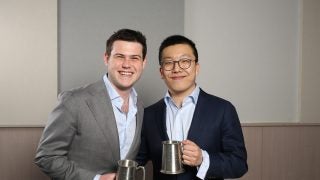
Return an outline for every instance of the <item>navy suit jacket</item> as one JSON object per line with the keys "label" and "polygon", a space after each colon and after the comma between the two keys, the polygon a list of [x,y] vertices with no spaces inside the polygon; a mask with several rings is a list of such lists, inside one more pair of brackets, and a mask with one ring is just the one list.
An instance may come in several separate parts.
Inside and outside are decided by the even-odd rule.
{"label": "navy suit jacket", "polygon": [[[247,161],[247,154],[245,146],[240,122],[236,111],[234,107],[230,102],[215,96],[205,93],[201,88],[200,92],[187,138],[188,139],[194,142],[203,150],[208,152],[210,160],[209,168],[206,175],[206,179],[239,178],[248,171]],[[153,165],[153,174],[154,180],[196,180],[197,168],[184,165],[185,172],[178,175],[169,175],[161,173],[162,145],[162,141],[169,140],[166,130],[166,105],[163,99],[145,109],[142,129],[140,150],[136,159],[140,165],[145,165],[147,161],[151,160]]]}

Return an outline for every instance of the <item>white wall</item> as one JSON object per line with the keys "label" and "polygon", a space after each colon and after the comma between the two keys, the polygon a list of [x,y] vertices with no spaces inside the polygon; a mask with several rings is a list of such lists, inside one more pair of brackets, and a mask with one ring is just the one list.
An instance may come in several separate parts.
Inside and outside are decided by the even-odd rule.
{"label": "white wall", "polygon": [[[141,14],[129,18],[132,27],[142,28],[147,34],[151,46],[148,57],[151,62],[138,85],[139,92],[145,99],[147,105],[154,102],[163,96],[164,85],[158,76],[158,66],[156,62],[158,45],[166,36],[183,32],[181,25],[185,24],[184,30],[186,35],[195,41],[199,49],[201,69],[198,83],[208,92],[230,100],[237,107],[241,122],[293,122],[297,121],[306,122],[320,122],[320,112],[318,107],[319,97],[319,54],[320,50],[319,41],[320,34],[319,21],[319,0],[313,0],[231,0],[227,1],[209,0],[181,0],[173,5],[166,1],[161,3],[162,9],[175,8],[168,13],[158,11],[152,14],[154,6],[160,6],[154,3],[145,20],[141,22]],[[0,9],[0,126],[28,126],[44,124],[48,114],[56,102],[57,86],[57,75],[62,70],[57,67],[57,0],[35,0],[31,1],[15,0],[0,0]],[[91,10],[86,12],[90,15],[88,21],[98,27],[90,28],[80,17],[77,22],[88,29],[74,29],[79,38],[90,29],[93,34],[98,31],[100,36],[94,37],[91,43],[99,42],[101,34],[107,31],[102,28],[110,27],[110,22],[113,23],[112,29],[107,28],[108,33],[123,25],[114,17],[108,17],[108,21],[97,20],[90,11],[94,11],[99,16],[102,8],[97,9],[90,5]],[[97,61],[92,67],[88,67],[89,73],[84,72],[85,77],[95,79],[103,69],[96,73],[95,66],[101,65],[99,52],[103,50],[104,41],[99,44],[95,44],[95,48],[89,48],[90,53],[94,55],[93,59]],[[72,78],[65,76],[68,81],[61,81],[63,89],[72,84],[82,84],[82,79],[77,76]],[[66,48],[63,52],[69,52],[65,45],[72,47],[75,52],[87,52],[88,48],[78,49],[71,44],[59,44],[60,48]],[[65,22],[69,21],[69,26],[62,26],[62,29],[72,27],[76,21],[68,16]],[[185,21],[181,20],[181,6],[185,2]],[[161,27],[157,27],[158,23],[148,18],[161,18]],[[132,13],[128,12],[120,17],[122,21]],[[73,69],[78,69],[82,65],[75,61]],[[73,7],[66,7],[64,12],[71,13],[68,9]],[[143,13],[146,7],[137,10]],[[167,21],[167,16],[172,17],[171,21]],[[89,36],[84,34],[86,43]],[[70,37],[71,32],[67,32],[66,36]],[[178,8],[178,13],[173,14]],[[80,61],[90,60],[87,58]],[[141,4],[146,4],[141,0]],[[104,15],[99,18],[104,19]]]}
{"label": "white wall", "polygon": [[160,77],[158,59],[158,49],[162,40],[166,37],[173,34],[184,34],[184,0],[136,0],[132,1],[122,0],[98,0],[94,1],[82,0],[60,0],[59,3],[59,80],[59,90],[62,91],[66,90],[96,81],[101,78],[106,72],[106,68],[103,62],[103,55],[105,51],[105,41],[113,32],[121,28],[129,28],[138,30],[146,35],[148,48],[147,57],[147,65],[140,80],[135,87],[146,106],[154,103],[164,96],[165,92],[165,85]]}
{"label": "white wall", "polygon": [[298,121],[299,115],[299,77],[300,23],[300,0],[230,0],[226,1],[216,0],[185,0],[185,34],[196,42],[199,51],[200,75],[198,82],[206,91],[229,100],[236,106],[242,122],[293,122]]}
{"label": "white wall", "polygon": [[34,0],[30,1],[18,0],[1,0],[0,3],[0,81],[0,126],[14,126],[35,125],[44,124],[56,100],[57,88],[57,4],[56,0]]}
{"label": "white wall", "polygon": [[0,107],[0,126],[40,126],[44,124],[56,101],[57,92],[80,86],[101,79],[106,70],[102,59],[105,49],[105,41],[113,32],[121,28],[133,28],[141,31],[147,36],[148,52],[147,56],[148,60],[146,69],[136,88],[147,106],[164,96],[165,87],[160,78],[157,56],[157,50],[162,40],[169,35],[176,33],[182,34],[184,26],[184,0],[173,1],[169,0],[160,1],[156,0],[138,0],[131,2],[124,0],[107,1],[103,0],[96,1],[78,0],[59,1],[53,0],[35,0],[31,1],[15,0],[0,0],[0,59],[1,63],[0,70],[0,84],[1,88]]}

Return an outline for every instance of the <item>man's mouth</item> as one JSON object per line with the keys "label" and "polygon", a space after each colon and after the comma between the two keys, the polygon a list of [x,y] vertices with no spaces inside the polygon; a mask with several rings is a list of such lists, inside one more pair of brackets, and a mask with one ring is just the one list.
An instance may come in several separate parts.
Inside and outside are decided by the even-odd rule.
{"label": "man's mouth", "polygon": [[119,71],[120,75],[129,76],[133,75],[133,72],[120,71],[120,73]]}
{"label": "man's mouth", "polygon": [[175,80],[179,80],[184,78],[184,76],[173,76],[175,77],[171,77],[171,79]]}

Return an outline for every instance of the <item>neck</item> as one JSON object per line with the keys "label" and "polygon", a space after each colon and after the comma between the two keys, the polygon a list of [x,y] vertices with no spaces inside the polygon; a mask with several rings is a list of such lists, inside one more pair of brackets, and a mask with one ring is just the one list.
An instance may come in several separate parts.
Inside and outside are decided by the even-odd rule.
{"label": "neck", "polygon": [[178,108],[181,108],[182,104],[183,101],[185,97],[184,96],[182,97],[183,96],[180,97],[174,96],[172,97],[173,101]]}
{"label": "neck", "polygon": [[130,92],[131,88],[130,90],[122,91],[117,89],[117,91],[120,96],[123,100],[123,103],[121,107],[121,111],[127,115],[127,114],[129,111],[129,100]]}
{"label": "neck", "polygon": [[125,91],[117,90],[117,91],[120,96],[125,102],[128,101],[130,94],[130,90]]}
{"label": "neck", "polygon": [[128,99],[130,95],[130,93],[133,87],[121,88],[120,84],[118,87],[116,84],[113,79],[114,78],[111,78],[107,73],[107,78],[111,85],[116,91],[124,101],[128,100]]}
{"label": "neck", "polygon": [[127,114],[129,110],[129,94],[125,96],[121,96],[123,100],[123,105],[122,103],[121,111],[127,115]]}
{"label": "neck", "polygon": [[170,91],[169,89],[169,93],[174,102],[176,106],[180,108],[182,105],[184,99],[191,94],[194,89],[195,89],[196,85],[195,84],[190,88],[188,89],[190,90],[180,92],[174,91]]}

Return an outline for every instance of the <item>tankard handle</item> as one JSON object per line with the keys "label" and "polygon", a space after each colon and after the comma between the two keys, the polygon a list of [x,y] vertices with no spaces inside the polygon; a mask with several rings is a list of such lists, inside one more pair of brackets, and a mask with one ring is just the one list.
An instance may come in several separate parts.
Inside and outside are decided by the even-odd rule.
{"label": "tankard handle", "polygon": [[143,179],[141,180],[145,180],[145,168],[142,166],[138,166],[137,169],[137,171],[141,169],[143,173]]}

